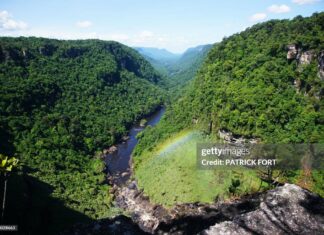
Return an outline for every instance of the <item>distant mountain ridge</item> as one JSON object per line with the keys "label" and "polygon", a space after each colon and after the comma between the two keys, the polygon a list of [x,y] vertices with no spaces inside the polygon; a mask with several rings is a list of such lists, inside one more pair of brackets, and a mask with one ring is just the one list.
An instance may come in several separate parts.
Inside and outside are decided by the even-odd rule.
{"label": "distant mountain ridge", "polygon": [[213,46],[211,43],[206,45],[201,45],[187,49],[184,53],[180,54],[175,54],[170,52],[165,49],[151,48],[133,48],[136,50],[146,58],[156,70],[166,77],[168,77],[170,89],[178,93],[178,89],[182,89],[189,81],[193,79],[197,71],[201,66],[209,51]]}
{"label": "distant mountain ridge", "polygon": [[186,70],[194,69],[195,71],[199,68],[208,52],[212,48],[212,44],[209,44],[205,45],[201,45],[187,49],[176,62],[172,65],[171,70],[172,73],[177,73],[182,72]]}
{"label": "distant mountain ridge", "polygon": [[134,49],[136,50],[145,57],[148,57],[155,60],[175,60],[180,58],[181,54],[179,54],[173,53],[165,49],[161,49],[152,47],[135,47]]}

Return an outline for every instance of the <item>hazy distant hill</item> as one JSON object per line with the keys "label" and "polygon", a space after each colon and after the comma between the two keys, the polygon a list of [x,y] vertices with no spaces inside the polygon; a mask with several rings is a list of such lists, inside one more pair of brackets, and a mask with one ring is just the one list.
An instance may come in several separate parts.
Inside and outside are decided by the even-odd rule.
{"label": "hazy distant hill", "polygon": [[154,68],[169,79],[169,85],[172,90],[176,91],[180,88],[184,87],[187,82],[193,79],[197,71],[201,65],[203,61],[212,47],[212,45],[199,45],[199,46],[187,49],[183,54],[174,54],[164,49],[150,48],[134,48],[142,55],[151,63]]}
{"label": "hazy distant hill", "polygon": [[181,54],[176,54],[169,51],[165,49],[154,48],[150,47],[135,47],[134,49],[138,51],[140,54],[146,58],[146,60],[150,62],[154,68],[162,74],[166,76],[170,75],[169,74],[169,69],[172,64],[180,58]]}
{"label": "hazy distant hill", "polygon": [[162,49],[150,47],[135,47],[134,49],[138,51],[141,54],[146,57],[148,57],[152,59],[162,61],[160,60],[167,61],[174,60],[178,59],[181,55],[182,54],[176,54],[169,51],[165,49]]}
{"label": "hazy distant hill", "polygon": [[169,71],[169,75],[170,75],[173,82],[176,86],[182,86],[186,84],[186,83],[194,78],[197,71],[201,66],[209,51],[212,47],[212,45],[208,44],[210,45],[202,45],[195,47],[187,49],[181,56],[181,57],[170,66]]}
{"label": "hazy distant hill", "polygon": [[188,69],[194,65],[199,66],[203,61],[203,60],[209,51],[212,47],[211,43],[206,45],[201,45],[187,49],[176,62],[173,66],[172,69],[173,70],[183,70]]}

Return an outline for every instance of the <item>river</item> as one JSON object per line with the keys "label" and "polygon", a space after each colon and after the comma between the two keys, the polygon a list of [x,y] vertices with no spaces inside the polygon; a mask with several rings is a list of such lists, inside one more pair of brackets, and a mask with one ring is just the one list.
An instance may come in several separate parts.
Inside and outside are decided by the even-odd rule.
{"label": "river", "polygon": [[[116,206],[128,212],[131,216],[132,220],[131,225],[134,226],[135,224],[144,232],[152,234],[196,234],[214,225],[218,222],[229,220],[228,216],[231,217],[250,211],[256,208],[260,201],[257,199],[247,202],[244,200],[227,205],[215,203],[210,204],[206,203],[179,203],[172,208],[164,208],[163,206],[152,203],[148,197],[144,194],[143,190],[138,188],[136,180],[130,177],[132,173],[131,168],[131,155],[137,143],[136,135],[146,127],[141,127],[136,123],[129,132],[128,139],[124,142],[117,145],[117,150],[110,154],[106,155],[105,160],[107,167],[107,174],[108,182],[111,186],[110,192],[113,196],[114,200]],[[151,115],[147,119],[147,125],[155,126],[159,122],[165,111],[163,107]],[[128,234],[134,234],[134,231],[130,230]]]}
{"label": "river", "polygon": [[[107,173],[113,177],[116,184],[120,184],[125,182],[129,179],[130,173],[130,167],[131,155],[138,141],[136,138],[137,134],[145,129],[145,127],[141,127],[138,122],[130,130],[128,135],[128,139],[124,142],[117,145],[117,151],[106,155],[105,160],[107,167]],[[154,126],[158,123],[165,112],[165,108],[161,107],[158,111],[154,112],[153,114],[146,118],[147,122],[146,126],[151,125],[149,126]]]}

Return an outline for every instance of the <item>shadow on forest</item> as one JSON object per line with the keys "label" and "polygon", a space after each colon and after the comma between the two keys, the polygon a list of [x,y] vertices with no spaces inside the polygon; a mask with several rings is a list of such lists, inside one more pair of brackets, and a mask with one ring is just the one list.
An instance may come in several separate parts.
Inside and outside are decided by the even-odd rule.
{"label": "shadow on forest", "polygon": [[[85,215],[72,209],[66,207],[63,202],[51,196],[53,189],[50,185],[26,174],[19,174],[15,173],[10,176],[8,182],[7,198],[6,205],[4,223],[2,224],[14,225],[18,225],[18,234],[30,235],[41,234],[41,235],[48,234],[56,234],[60,231],[67,228],[77,222],[88,223],[92,221],[92,219]],[[3,187],[3,180],[1,179],[0,187],[1,195],[1,201],[2,203]]]}

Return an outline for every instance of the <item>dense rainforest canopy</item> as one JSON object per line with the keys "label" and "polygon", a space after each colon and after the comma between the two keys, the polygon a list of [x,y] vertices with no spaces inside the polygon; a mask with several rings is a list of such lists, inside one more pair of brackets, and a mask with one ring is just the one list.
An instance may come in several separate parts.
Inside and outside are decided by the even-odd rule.
{"label": "dense rainforest canopy", "polygon": [[[220,129],[250,138],[258,137],[264,142],[276,143],[281,142],[287,143],[314,142],[324,142],[324,103],[323,99],[324,87],[323,77],[320,77],[319,70],[323,63],[324,37],[324,13],[316,13],[309,17],[304,18],[299,15],[292,20],[273,20],[255,25],[242,32],[223,39],[220,43],[214,45],[196,76],[193,83],[187,93],[167,110],[165,117],[156,128],[146,130],[140,137],[142,139],[137,147],[135,152],[140,153],[143,149],[150,148],[157,142],[184,128],[199,128],[207,131],[213,123],[212,133],[217,134]],[[295,57],[287,59],[288,45],[294,45],[296,52]],[[301,59],[307,57],[307,63]]]}
{"label": "dense rainforest canopy", "polygon": [[[189,84],[185,94],[169,106],[163,119],[155,128],[149,127],[138,135],[139,143],[135,150],[135,165],[139,166],[141,162],[154,157],[148,153],[143,157],[143,152],[149,152],[161,141],[188,129],[217,136],[219,130],[225,130],[246,138],[259,138],[262,142],[277,143],[324,142],[323,79],[320,69],[324,69],[324,12],[305,18],[299,16],[291,20],[273,20],[253,26],[242,32],[224,39],[219,43],[186,53],[171,67],[159,67],[168,74],[161,77],[137,51],[115,42],[106,42],[98,40],[86,40],[66,41],[37,38],[0,38],[0,154],[17,157],[22,165],[21,173],[13,177],[8,192],[11,202],[9,209],[13,211],[14,221],[20,221],[29,233],[37,233],[38,230],[56,232],[66,225],[87,218],[102,218],[111,215],[111,201],[105,179],[103,162],[97,157],[100,151],[119,141],[133,123],[158,108],[166,99],[165,88],[169,88],[172,97],[196,74],[195,79]],[[172,160],[172,166],[177,166]]]}
{"label": "dense rainforest canopy", "polygon": [[[17,191],[22,190],[17,195],[34,190],[32,197],[34,201],[34,207],[32,211],[34,219],[28,217],[27,198],[19,198],[16,202],[17,206],[15,214],[25,215],[24,222],[29,223],[36,228],[41,222],[37,209],[42,210],[48,207],[48,214],[59,214],[55,217],[62,222],[69,222],[61,218],[59,212],[50,211],[58,206],[52,207],[40,198],[43,191],[40,186],[46,184],[52,189],[51,196],[64,202],[68,207],[92,218],[101,218],[106,216],[110,213],[109,208],[110,200],[107,186],[103,185],[105,178],[103,172],[104,166],[101,160],[94,158],[95,152],[108,147],[120,140],[134,122],[144,116],[158,108],[163,102],[165,97],[164,91],[159,87],[163,85],[163,80],[146,60],[134,50],[115,42],[107,42],[96,40],[65,41],[37,38],[11,38],[1,37],[0,42],[0,153],[12,156],[16,156],[24,166],[25,179],[16,183]],[[35,184],[36,180],[42,183]]]}
{"label": "dense rainforest canopy", "polygon": [[[291,20],[273,20],[255,25],[242,32],[223,39],[220,43],[214,44],[185,94],[170,106],[158,125],[153,128],[148,128],[138,135],[139,142],[134,151],[134,173],[138,184],[151,201],[167,206],[172,206],[181,202],[213,202],[221,198],[230,197],[231,194],[244,195],[267,189],[272,186],[262,179],[262,173],[248,169],[234,170],[222,169],[200,170],[197,166],[197,143],[210,143],[221,142],[224,133],[247,141],[251,140],[266,143],[324,143],[324,104],[323,100],[324,88],[324,13],[315,14],[306,18],[298,16]],[[323,171],[314,169],[310,171],[299,170],[277,172],[280,177],[274,177],[275,181],[298,184],[320,195],[324,195]]]}

